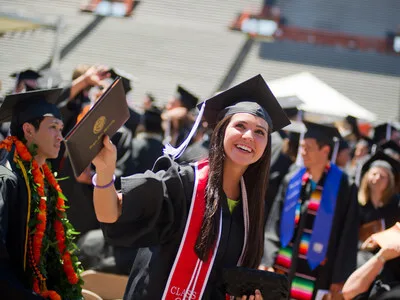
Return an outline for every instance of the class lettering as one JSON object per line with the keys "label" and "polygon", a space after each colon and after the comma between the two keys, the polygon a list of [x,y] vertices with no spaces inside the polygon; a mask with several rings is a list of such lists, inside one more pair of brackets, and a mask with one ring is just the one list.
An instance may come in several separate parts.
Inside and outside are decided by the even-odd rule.
{"label": "class lettering", "polygon": [[198,299],[197,298],[196,292],[192,290],[188,290],[180,288],[181,287],[172,286],[170,290],[170,292],[171,294],[176,296],[175,300],[181,300],[185,299],[192,300]]}

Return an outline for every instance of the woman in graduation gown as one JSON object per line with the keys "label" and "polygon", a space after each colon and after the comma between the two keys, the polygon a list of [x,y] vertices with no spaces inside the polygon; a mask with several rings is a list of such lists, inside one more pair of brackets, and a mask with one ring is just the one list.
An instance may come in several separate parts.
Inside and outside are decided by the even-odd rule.
{"label": "woman in graduation gown", "polygon": [[[377,151],[369,160],[365,162],[361,170],[362,177],[358,194],[360,223],[359,236],[359,247],[368,238],[375,233],[391,227],[399,220],[400,212],[400,196],[396,191],[396,181],[400,175],[400,163],[383,152]],[[373,252],[361,250],[358,251],[357,264],[359,268],[365,263],[373,256]]]}
{"label": "woman in graduation gown", "polygon": [[[166,155],[157,160],[153,170],[121,179],[122,194],[117,194],[112,182],[116,153],[108,138],[103,139],[105,146],[93,162],[96,167],[94,202],[97,217],[101,221],[106,239],[114,245],[142,248],[138,252],[130,275],[125,294],[125,299],[225,299],[226,293],[222,280],[222,269],[239,265],[255,269],[260,261],[263,249],[264,199],[269,169],[270,153],[269,133],[290,124],[262,77],[258,75],[202,103],[197,124],[203,115],[210,125],[215,127],[211,140],[209,160],[192,165],[182,166],[173,161],[185,147],[195,131],[195,127],[183,145],[177,149],[165,149],[172,157]],[[255,299],[263,299],[258,290]]]}

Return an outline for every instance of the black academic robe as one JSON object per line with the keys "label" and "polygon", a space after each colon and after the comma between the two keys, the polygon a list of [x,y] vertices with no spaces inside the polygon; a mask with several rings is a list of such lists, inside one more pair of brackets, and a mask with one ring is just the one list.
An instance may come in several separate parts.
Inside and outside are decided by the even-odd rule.
{"label": "black academic robe", "polygon": [[201,140],[194,143],[188,146],[186,150],[178,160],[179,162],[184,163],[190,163],[201,160],[207,158],[209,154],[209,150],[210,138],[207,136]]}
{"label": "black academic robe", "polygon": [[395,194],[389,199],[388,203],[384,206],[379,208],[375,208],[370,201],[364,206],[359,207],[360,213],[359,211],[360,219],[360,225],[361,225],[377,220],[383,219],[385,223],[385,228],[390,228],[398,222],[400,218],[400,194]]}
{"label": "black academic robe", "polygon": [[28,206],[28,198],[27,191],[24,179],[16,172],[17,168],[12,161],[6,165],[11,166],[11,170],[4,165],[0,165],[0,298],[5,299],[44,299],[36,295],[29,287],[29,281],[25,274],[23,266],[26,231],[26,225]]}
{"label": "black academic robe", "polygon": [[[127,286],[124,299],[161,299],[167,280],[183,235],[194,187],[194,170],[192,166],[181,166],[167,157],[162,157],[156,163],[154,169],[143,174],[138,174],[122,179],[122,189],[123,195],[122,214],[116,223],[110,224],[102,224],[106,240],[113,245],[140,248],[136,256],[131,272]],[[207,284],[203,299],[225,299],[225,291],[221,281],[222,267],[235,267],[242,251],[244,234],[243,215],[242,205],[238,205],[231,215],[225,200],[222,205],[222,231],[221,238],[213,268]]]}
{"label": "black academic robe", "polygon": [[280,186],[284,178],[288,173],[290,167],[293,163],[290,158],[290,157],[280,152],[278,156],[271,166],[269,179],[268,188],[266,192],[265,201],[265,219],[267,220],[277,194]]}
{"label": "black academic robe", "polygon": [[66,205],[69,206],[68,211],[68,218],[70,222],[74,227],[76,231],[80,233],[80,236],[86,234],[88,231],[101,228],[95,214],[93,202],[93,189],[92,185],[78,182],[75,178],[69,157],[66,157],[63,163],[63,167],[58,173],[60,178],[68,178],[65,180],[60,180],[59,183],[62,190],[67,199]]}
{"label": "black academic robe", "polygon": [[[349,275],[355,270],[356,264],[357,245],[358,235],[358,214],[357,207],[356,190],[349,182],[347,176],[343,174],[340,184],[328,247],[325,264],[320,270],[315,282],[314,295],[318,289],[328,289],[332,283],[344,283]],[[262,259],[262,264],[266,266],[273,266],[278,253],[281,247],[280,238],[280,220],[284,203],[286,191],[291,178],[297,170],[293,170],[284,179],[275,200],[265,228],[265,240],[264,255]],[[292,266],[297,265],[296,260],[298,248],[295,244],[292,260]],[[294,271],[292,267],[288,276],[290,283],[294,275]],[[297,230],[297,234],[294,240],[297,240],[297,245],[299,245],[300,239],[296,237],[304,232]]]}
{"label": "black academic robe", "polygon": [[[397,223],[400,219],[400,193],[392,196],[387,205],[379,208],[375,208],[370,201],[364,206],[359,206],[360,226],[364,224],[372,222],[378,220],[383,220],[386,229],[391,227]],[[366,263],[375,253],[369,251],[359,250],[357,256],[357,267],[359,267]],[[359,249],[360,247],[363,241],[359,241]]]}
{"label": "black academic robe", "polygon": [[[131,149],[131,155],[125,164],[125,170],[123,176],[127,176],[132,174],[143,173],[147,170],[151,170],[153,168],[154,164],[159,157],[162,156],[164,146],[161,141],[163,136],[149,133],[142,133],[132,140]],[[134,247],[124,247],[114,246],[113,248],[115,263],[116,273],[125,275],[129,275],[132,266],[138,249]]]}
{"label": "black academic robe", "polygon": [[117,189],[120,189],[120,181],[122,176],[125,176],[129,167],[132,162],[131,158],[132,154],[132,144],[133,134],[126,126],[122,126],[111,138],[112,143],[116,146],[117,150],[117,154],[116,169],[115,173],[116,177],[115,185]]}
{"label": "black academic robe", "polygon": [[163,136],[149,133],[142,133],[132,140],[132,155],[131,157],[132,169],[127,170],[128,172],[124,175],[126,176],[138,173],[143,173],[148,170],[152,169],[157,159],[163,154],[163,150],[164,146],[162,142],[162,137]]}
{"label": "black academic robe", "polygon": [[272,207],[280,186],[284,178],[289,172],[289,168],[293,163],[289,156],[283,153],[282,152],[284,142],[279,132],[275,132],[271,134],[271,152],[270,173],[269,177],[268,188],[266,192],[265,201],[265,220],[267,220]]}

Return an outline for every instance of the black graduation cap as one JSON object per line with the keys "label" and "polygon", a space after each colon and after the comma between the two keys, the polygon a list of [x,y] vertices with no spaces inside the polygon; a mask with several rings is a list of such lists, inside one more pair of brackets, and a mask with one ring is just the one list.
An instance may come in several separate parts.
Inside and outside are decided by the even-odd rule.
{"label": "black graduation cap", "polygon": [[379,148],[380,149],[386,153],[386,154],[390,154],[390,152],[394,153],[398,155],[400,155],[400,145],[394,141],[392,140],[390,140],[380,145]]}
{"label": "black graduation cap", "polygon": [[112,68],[107,72],[109,73],[111,78],[114,80],[118,77],[121,77],[123,86],[126,95],[131,89],[132,91],[131,81],[134,81],[134,76],[122,70],[116,68]]}
{"label": "black graduation cap", "polygon": [[338,138],[338,140],[341,136],[337,128],[333,126],[325,124],[320,124],[307,121],[303,121],[307,129],[306,133],[304,134],[304,138],[313,138],[320,142],[324,142],[331,145],[334,140],[334,138]]}
{"label": "black graduation cap", "polygon": [[48,115],[61,119],[61,115],[56,105],[63,99],[59,97],[62,89],[51,89],[49,90],[42,90],[27,92],[26,93],[12,94],[6,96],[0,108],[0,123],[12,121],[15,121],[22,125],[25,122],[40,117]]}
{"label": "black graduation cap", "polygon": [[380,141],[384,139],[387,140],[389,135],[391,135],[393,130],[398,130],[391,124],[386,122],[378,125],[374,127],[374,130],[373,139],[375,143],[379,143]]}
{"label": "black graduation cap", "polygon": [[[227,90],[216,95],[205,101],[204,115],[203,115],[209,126],[214,127],[223,117],[237,113],[250,113],[262,118],[268,122],[272,132],[276,131],[290,124],[290,122],[277,100],[269,88],[261,75],[257,75]],[[199,110],[204,102],[198,105]]]}
{"label": "black graduation cap", "polygon": [[148,92],[146,94],[147,98],[151,101],[150,102],[154,103],[155,99],[154,95],[152,93]]}
{"label": "black graduation cap", "polygon": [[143,122],[146,129],[146,131],[160,133],[163,131],[162,128],[161,110],[158,108],[154,106],[152,106],[152,107],[145,111],[143,115]]}
{"label": "black graduation cap", "polygon": [[[224,118],[225,116],[232,115],[236,113],[249,113],[265,119],[270,127],[272,132],[280,129],[290,124],[290,122],[277,100],[268,87],[261,75],[257,75],[252,78],[216,95],[197,105],[200,111],[193,126],[191,131],[184,142],[177,148],[175,148],[168,144],[165,147],[164,154],[171,155],[174,159],[179,157],[186,148],[197,129],[203,116],[210,128],[214,128],[217,122]],[[191,103],[195,103],[193,98]]]}
{"label": "black graduation cap", "polygon": [[356,135],[357,137],[360,136],[360,131],[359,133],[357,118],[351,115],[349,115],[345,117],[346,122],[350,125],[352,129],[352,133]]}
{"label": "black graduation cap", "polygon": [[362,165],[361,169],[361,173],[359,179],[361,180],[364,174],[372,167],[378,166],[387,168],[387,169],[391,170],[395,177],[398,178],[400,175],[400,162],[398,161],[386,154],[382,151],[379,150],[372,156]]}
{"label": "black graduation cap", "polygon": [[177,89],[176,98],[177,98],[181,101],[183,106],[187,108],[189,110],[191,110],[196,107],[197,104],[199,99],[191,93],[186,89],[179,85],[178,85]]}
{"label": "black graduation cap", "polygon": [[10,74],[10,77],[15,78],[19,81],[24,80],[28,80],[32,79],[35,80],[42,76],[37,72],[31,69],[27,69],[20,72],[17,72]]}

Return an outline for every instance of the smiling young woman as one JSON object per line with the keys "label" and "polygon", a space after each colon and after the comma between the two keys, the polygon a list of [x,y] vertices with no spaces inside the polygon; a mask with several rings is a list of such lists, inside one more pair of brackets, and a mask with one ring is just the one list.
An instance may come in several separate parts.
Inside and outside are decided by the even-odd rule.
{"label": "smiling young woman", "polygon": [[[185,150],[188,139],[178,149],[167,147],[166,154],[158,160],[152,170],[142,174],[136,174],[122,179],[122,194],[117,194],[114,186],[110,186],[115,168],[116,149],[106,136],[103,149],[93,161],[97,172],[94,194],[94,203],[97,216],[102,225],[106,239],[112,244],[139,248],[125,293],[125,299],[173,299],[177,296],[187,299],[226,299],[226,289],[222,277],[222,271],[226,268],[237,266],[256,268],[260,262],[263,249],[264,199],[269,172],[270,152],[270,133],[288,125],[289,121],[262,77],[258,75],[199,104],[198,124],[203,116],[213,131],[210,143],[209,159],[190,165],[179,165],[173,160]],[[253,291],[257,300],[269,295]],[[188,137],[192,137],[196,129],[195,125]]]}

